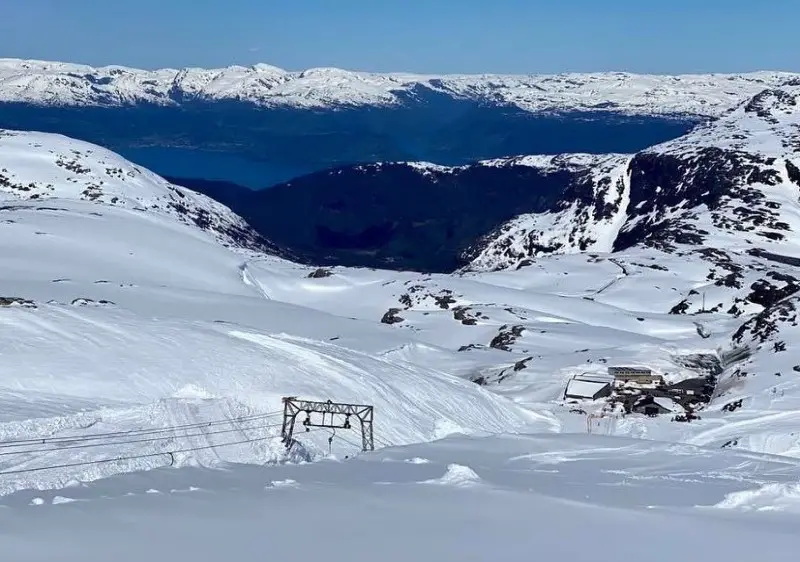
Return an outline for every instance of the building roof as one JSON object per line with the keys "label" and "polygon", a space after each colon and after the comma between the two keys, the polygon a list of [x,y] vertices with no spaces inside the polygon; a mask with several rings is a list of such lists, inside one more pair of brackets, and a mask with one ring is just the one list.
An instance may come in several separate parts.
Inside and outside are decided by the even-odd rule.
{"label": "building roof", "polygon": [[645,408],[654,405],[666,411],[676,413],[681,413],[685,412],[684,408],[679,404],[675,402],[671,399],[666,397],[655,397],[648,395],[638,397],[633,406],[635,408]]}
{"label": "building roof", "polygon": [[594,382],[598,382],[611,383],[614,381],[614,377],[608,374],[602,373],[582,373],[573,377],[574,380],[578,380]]}
{"label": "building roof", "polygon": [[652,374],[652,370],[648,368],[644,367],[624,366],[611,366],[607,368],[609,373],[619,373],[623,372],[627,373],[648,374]]}
{"label": "building roof", "polygon": [[578,378],[574,378],[569,381],[566,388],[565,396],[592,399],[595,395],[606,387],[610,385],[610,381],[601,381],[583,380]]}
{"label": "building roof", "polygon": [[688,378],[670,385],[671,388],[702,391],[709,383],[708,379],[704,378],[696,378]]}
{"label": "building roof", "polygon": [[672,399],[664,397],[654,397],[653,401],[665,409],[674,412],[683,412],[684,410],[679,404],[675,403]]}

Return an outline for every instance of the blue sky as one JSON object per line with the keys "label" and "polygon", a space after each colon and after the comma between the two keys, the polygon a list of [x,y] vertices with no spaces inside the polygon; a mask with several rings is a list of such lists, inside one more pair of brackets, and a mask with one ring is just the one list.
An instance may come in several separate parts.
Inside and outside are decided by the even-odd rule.
{"label": "blue sky", "polygon": [[438,73],[526,73],[617,70],[662,73],[695,72],[728,72],[767,69],[800,71],[800,2],[789,0],[239,0],[0,0],[0,56],[141,67],[222,66],[263,62],[294,70],[320,66],[379,71],[408,71]]}

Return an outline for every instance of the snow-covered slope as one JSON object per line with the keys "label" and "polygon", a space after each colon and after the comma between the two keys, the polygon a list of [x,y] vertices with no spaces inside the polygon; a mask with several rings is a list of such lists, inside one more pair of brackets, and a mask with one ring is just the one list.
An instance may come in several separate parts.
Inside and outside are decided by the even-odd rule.
{"label": "snow-covered slope", "polygon": [[215,235],[219,241],[227,245],[258,250],[277,251],[275,247],[261,237],[239,217],[222,205],[207,197],[173,185],[149,171],[140,167],[101,147],[59,135],[43,133],[0,130],[0,200],[7,200],[8,206],[13,206],[15,201],[38,201],[45,207],[49,199],[65,199],[95,202],[133,212],[169,217]]}
{"label": "snow-covered slope", "polygon": [[[796,456],[800,453],[800,438],[792,428],[800,400],[794,379],[800,358],[791,333],[795,319],[780,299],[800,288],[791,278],[792,267],[751,256],[732,256],[741,271],[737,285],[724,284],[726,272],[700,254],[676,254],[650,248],[634,248],[622,252],[543,256],[521,269],[451,276],[335,268],[320,271],[270,259],[248,263],[247,274],[264,294],[275,300],[345,318],[386,325],[397,334],[411,339],[381,353],[383,358],[444,370],[511,398],[536,412],[548,414],[558,431],[587,431],[586,415],[608,410],[604,400],[573,405],[563,399],[569,379],[582,374],[605,375],[609,366],[644,366],[663,376],[668,386],[704,379],[709,386],[707,404],[698,396],[689,410],[700,416],[687,425],[676,418],[683,408],[657,419],[618,412],[597,422],[594,432],[741,448],[767,453]],[[754,325],[769,336],[764,344],[751,332]]]}
{"label": "snow-covered slope", "polygon": [[569,154],[553,156],[528,156],[479,162],[478,166],[496,166],[502,168],[513,166],[529,166],[537,169],[546,176],[558,173],[570,175],[570,180],[561,194],[558,202],[549,212],[524,214],[504,223],[477,241],[463,253],[471,260],[469,268],[473,270],[486,270],[501,269],[536,255],[577,251],[611,252],[620,229],[626,220],[630,192],[630,180],[628,168],[630,157],[625,155],[604,155]]}
{"label": "snow-covered slope", "polygon": [[765,72],[738,74],[664,76],[618,73],[504,76],[500,75],[449,76],[424,76],[405,74],[377,74],[321,68],[290,72],[268,65],[237,66],[220,69],[167,69],[148,71],[116,66],[96,68],[75,64],[26,60],[0,59],[0,101],[53,105],[114,106],[145,103],[163,105],[177,105],[194,100],[238,100],[265,106],[320,108],[372,105],[381,106],[400,104],[426,90],[454,97],[501,105],[512,105],[528,111],[612,111],[631,114],[674,114],[715,116],[765,88],[779,85],[795,76],[787,73]]}
{"label": "snow-covered slope", "polygon": [[736,248],[742,250],[752,247],[796,255],[800,220],[798,201],[800,184],[800,85],[788,85],[778,89],[766,90],[730,111],[718,121],[699,127],[683,137],[646,150],[635,156],[630,165],[632,190],[629,217],[616,247],[623,247],[644,238],[651,244],[671,245],[685,241],[717,248]]}
{"label": "snow-covered slope", "polygon": [[298,548],[313,541],[330,561],[369,562],[377,557],[386,562],[458,560],[525,562],[535,559],[589,562],[608,559],[603,552],[613,553],[613,559],[638,559],[644,551],[651,562],[669,562],[689,551],[693,560],[789,562],[796,559],[796,527],[800,510],[797,460],[769,456],[598,436],[554,435],[473,439],[457,438],[383,451],[342,462],[321,462],[297,466],[229,466],[227,470],[181,469],[131,475],[50,491],[26,491],[4,499],[0,519],[4,534],[0,554],[19,562],[91,562],[177,559],[204,562],[233,559],[246,562],[297,557]]}
{"label": "snow-covered slope", "polygon": [[[57,136],[26,133],[0,137],[0,167],[5,178],[0,218],[0,492],[62,485],[73,479],[90,480],[118,473],[178,464],[212,465],[225,461],[258,462],[285,460],[287,454],[279,440],[281,396],[373,403],[376,409],[375,431],[379,446],[432,440],[455,432],[476,433],[549,429],[555,425],[548,416],[526,411],[505,399],[431,365],[426,367],[383,358],[380,354],[408,343],[410,339],[384,327],[268,299],[250,277],[248,262],[268,256],[254,247],[243,248],[229,235],[230,226],[247,227],[225,207],[168,183],[104,150]],[[326,448],[327,433],[316,432],[301,440],[311,458]],[[357,434],[339,434],[333,452],[352,455]],[[115,437],[86,442],[85,434],[112,433]],[[192,214],[204,211],[208,220],[198,222]],[[16,447],[8,441],[34,439]],[[180,212],[173,205],[183,205],[190,211]]]}
{"label": "snow-covered slope", "polygon": [[[738,326],[727,341],[718,341],[722,348],[743,347],[753,354],[740,363],[723,369],[711,404],[704,415],[721,417],[712,426],[689,438],[691,443],[798,454],[800,441],[793,429],[797,421],[797,374],[800,370],[800,350],[796,346],[798,274],[800,251],[800,86],[791,83],[779,89],[768,89],[726,113],[719,120],[700,127],[688,135],[633,156],[615,172],[628,173],[625,218],[610,248],[622,278],[603,291],[602,300],[621,295],[621,291],[640,291],[648,278],[654,287],[671,286],[674,299],[653,308],[675,315],[691,315],[700,325],[719,314],[738,320]],[[516,267],[545,252],[525,245],[537,233],[538,216],[522,217],[502,228],[475,263],[474,268]],[[570,219],[574,211],[569,207],[556,217],[572,227],[565,239],[578,238],[585,226]],[[648,256],[655,271],[645,275],[637,264],[645,264]],[[655,303],[652,288],[648,297],[638,300],[638,305]],[[555,250],[576,252],[582,249],[573,243]],[[713,342],[715,336],[704,328],[703,337]]]}

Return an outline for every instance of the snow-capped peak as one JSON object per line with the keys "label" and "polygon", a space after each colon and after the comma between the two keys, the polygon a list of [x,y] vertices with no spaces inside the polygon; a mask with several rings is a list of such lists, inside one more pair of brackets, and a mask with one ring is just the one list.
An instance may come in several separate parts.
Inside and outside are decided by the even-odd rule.
{"label": "snow-capped peak", "polygon": [[255,71],[260,73],[271,74],[285,74],[288,72],[282,68],[264,63],[256,63],[250,67]]}

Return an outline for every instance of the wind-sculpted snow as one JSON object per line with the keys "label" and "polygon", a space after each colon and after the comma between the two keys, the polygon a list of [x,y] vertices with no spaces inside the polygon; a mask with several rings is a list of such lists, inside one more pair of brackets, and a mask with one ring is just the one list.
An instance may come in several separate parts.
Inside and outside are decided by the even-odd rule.
{"label": "wind-sculpted snow", "polygon": [[765,88],[778,86],[797,76],[788,73],[760,72],[747,74],[659,76],[615,72],[595,74],[434,76],[353,72],[332,68],[317,68],[294,73],[263,64],[246,67],[236,66],[219,69],[165,69],[149,71],[117,66],[95,68],[83,65],[29,60],[0,59],[0,101],[61,106],[126,106],[140,104],[176,105],[199,100],[242,101],[260,106],[322,109],[353,106],[393,106],[416,97],[421,89],[458,99],[465,99],[502,106],[514,106],[527,111],[592,111],[625,113],[635,115],[662,114],[716,116]]}
{"label": "wind-sculpted snow", "polygon": [[[171,318],[149,319],[117,306],[82,307],[66,303],[41,303],[34,309],[12,308],[2,312],[2,336],[5,347],[1,399],[5,416],[0,428],[2,441],[48,437],[70,441],[67,445],[86,445],[82,438],[91,434],[165,428],[161,435],[97,440],[88,447],[31,446],[2,449],[0,460],[0,493],[24,488],[65,485],[70,479],[88,480],[128,471],[198,463],[211,466],[226,461],[255,463],[285,461],[288,455],[279,439],[281,396],[294,395],[321,400],[333,398],[373,404],[377,410],[376,435],[383,444],[401,444],[437,439],[452,433],[495,433],[537,427],[546,431],[549,425],[544,417],[529,414],[468,381],[455,379],[433,369],[390,362],[329,343],[276,333],[277,325],[269,329]],[[145,458],[62,469],[23,472],[30,469],[138,455],[151,455]],[[337,452],[344,455],[359,452],[350,443],[361,440],[356,432],[340,432],[342,440],[336,443]],[[298,437],[307,448],[320,452],[328,433]],[[263,315],[276,314],[269,303],[254,307]],[[200,450],[170,457],[168,452],[196,447]],[[197,424],[193,429],[169,430],[187,424]],[[2,472],[23,470],[22,474],[3,476]],[[231,447],[226,444],[251,440],[255,441]],[[321,321],[308,313],[307,321]]]}

